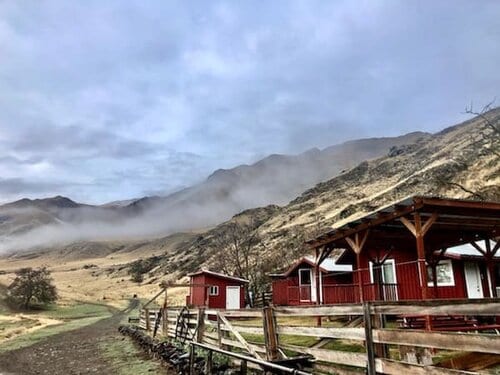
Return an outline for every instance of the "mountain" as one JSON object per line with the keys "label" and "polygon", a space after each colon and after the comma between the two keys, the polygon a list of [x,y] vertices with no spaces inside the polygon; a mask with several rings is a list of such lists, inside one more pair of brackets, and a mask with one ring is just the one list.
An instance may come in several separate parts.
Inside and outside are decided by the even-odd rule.
{"label": "mountain", "polygon": [[[265,266],[278,267],[286,263],[288,254],[304,254],[303,244],[304,240],[361,217],[383,207],[415,195],[435,196],[466,199],[500,201],[500,137],[487,126],[481,118],[475,118],[408,145],[394,146],[386,155],[379,158],[365,161],[333,178],[320,183],[304,192],[288,204],[281,207],[258,208],[244,212],[246,219],[256,223],[253,228],[258,231],[261,240],[259,258]],[[239,220],[238,214],[228,222],[223,223],[199,236],[183,248],[176,249],[176,259],[171,259],[167,251],[160,271],[169,274],[176,270],[172,277],[178,277],[193,270],[201,264],[206,267],[216,264],[224,256],[224,249],[217,245],[217,241],[230,223]],[[493,110],[486,115],[498,125],[500,121],[500,110]],[[268,215],[262,220],[263,209]]]}
{"label": "mountain", "polygon": [[[137,293],[150,296],[157,292],[157,284],[165,279],[175,281],[183,278],[186,274],[202,267],[220,269],[221,263],[235,255],[226,244],[234,238],[236,224],[243,224],[258,234],[257,252],[252,259],[259,267],[250,277],[263,277],[284,267],[296,258],[305,254],[304,241],[378,209],[414,195],[426,195],[467,199],[500,201],[500,137],[479,118],[475,118],[432,135],[418,136],[413,143],[404,143],[388,147],[381,157],[363,161],[307,189],[284,206],[270,205],[244,210],[226,221],[207,229],[173,234],[156,238],[130,239],[126,237],[117,242],[96,238],[100,232],[93,232],[93,240],[81,240],[49,247],[40,245],[39,249],[21,252],[8,258],[0,259],[3,268],[12,270],[22,267],[49,264],[59,289],[75,298],[75,292],[81,298],[120,298]],[[153,220],[144,223],[141,212],[148,212],[165,199],[180,202],[199,187],[194,187],[167,198],[158,197],[148,198],[125,205],[124,210],[135,212],[137,220],[129,218],[115,226],[130,235],[137,227],[154,224]],[[144,282],[139,285],[131,281],[128,271],[137,261],[147,265]],[[19,241],[24,238],[26,242],[39,235],[52,236],[52,232],[38,229],[29,231],[27,236],[14,236]],[[212,184],[222,176],[234,182],[238,173],[216,172],[205,183]],[[498,125],[500,121],[500,110],[494,110],[485,115]],[[155,219],[164,226],[163,217],[173,213],[166,211]],[[51,216],[46,213],[37,220],[50,220]],[[57,228],[71,229],[67,224],[58,224]],[[42,228],[56,228],[50,224],[40,224]],[[72,226],[79,230],[91,228],[84,226]],[[107,226],[104,233],[109,236],[111,226]],[[179,302],[183,301],[184,295],[179,295]],[[69,242],[73,237],[62,237]],[[18,203],[24,205],[30,202]]]}
{"label": "mountain", "polygon": [[23,199],[0,206],[0,251],[17,250],[75,241],[138,238],[167,235],[176,232],[210,227],[228,219],[245,209],[272,204],[285,204],[305,190],[336,175],[342,171],[353,167],[363,160],[380,157],[391,149],[425,141],[432,136],[426,133],[416,132],[397,137],[361,139],[329,147],[323,150],[313,149],[297,155],[271,155],[251,165],[243,165],[227,170],[219,169],[201,183],[164,197],[153,196],[127,201],[118,201],[99,206],[78,203],[61,196],[43,199]]}

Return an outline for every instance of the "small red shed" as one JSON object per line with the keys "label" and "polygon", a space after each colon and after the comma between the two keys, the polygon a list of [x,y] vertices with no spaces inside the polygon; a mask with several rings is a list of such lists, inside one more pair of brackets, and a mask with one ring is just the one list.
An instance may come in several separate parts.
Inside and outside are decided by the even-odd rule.
{"label": "small red shed", "polygon": [[[269,276],[272,278],[272,286],[273,304],[278,305],[289,305],[316,304],[319,296],[319,304],[329,303],[352,302],[348,293],[352,284],[352,266],[337,264],[335,259],[330,257],[323,260],[317,268],[315,258],[311,256],[305,256],[300,259],[282,274],[273,274]],[[315,272],[319,269],[319,275]],[[317,286],[319,283],[319,291]]]}
{"label": "small red shed", "polygon": [[245,290],[248,280],[207,270],[201,270],[188,275],[190,278],[190,294],[186,298],[186,305],[193,307],[203,307],[223,309],[239,309],[245,307]]}

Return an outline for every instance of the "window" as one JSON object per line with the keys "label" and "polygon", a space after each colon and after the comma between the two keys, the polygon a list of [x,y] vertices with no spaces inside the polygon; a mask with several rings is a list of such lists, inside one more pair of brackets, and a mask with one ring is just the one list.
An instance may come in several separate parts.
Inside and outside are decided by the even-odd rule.
{"label": "window", "polygon": [[209,296],[218,296],[219,294],[219,287],[217,286],[210,286],[209,291]]}
{"label": "window", "polygon": [[374,276],[374,268],[381,269],[382,283],[389,284],[397,284],[396,274],[395,263],[394,259],[387,259],[382,266],[376,266],[371,262],[369,262],[370,280],[371,283],[375,283]]}
{"label": "window", "polygon": [[299,269],[299,284],[302,285],[311,285],[311,270],[309,269]]}
{"label": "window", "polygon": [[[448,260],[443,260],[438,263],[436,267],[437,286],[455,286],[453,270],[452,262],[449,258]],[[433,286],[434,282],[432,268],[433,267],[427,266],[428,286]]]}

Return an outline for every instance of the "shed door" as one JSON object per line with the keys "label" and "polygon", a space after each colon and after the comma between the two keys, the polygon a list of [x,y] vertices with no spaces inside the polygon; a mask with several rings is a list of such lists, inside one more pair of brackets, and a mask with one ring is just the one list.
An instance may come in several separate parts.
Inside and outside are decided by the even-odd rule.
{"label": "shed door", "polygon": [[240,307],[240,287],[238,286],[227,286],[226,289],[226,309],[239,309]]}
{"label": "shed door", "polygon": [[480,272],[477,263],[465,262],[464,265],[465,276],[466,282],[467,294],[469,298],[482,298],[484,297],[481,278]]}

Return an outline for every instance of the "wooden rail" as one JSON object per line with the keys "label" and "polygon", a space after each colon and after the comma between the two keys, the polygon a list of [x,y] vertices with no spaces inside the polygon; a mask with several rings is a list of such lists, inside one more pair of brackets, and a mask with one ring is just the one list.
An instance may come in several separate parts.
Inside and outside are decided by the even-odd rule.
{"label": "wooden rail", "polygon": [[[500,298],[475,300],[441,300],[390,302],[378,302],[324,306],[286,307],[269,307],[261,309],[222,310],[212,309],[184,310],[169,308],[166,314],[168,318],[163,335],[179,339],[179,325],[183,324],[187,342],[195,342],[214,349],[240,353],[259,361],[292,361],[295,356],[312,355],[318,364],[315,373],[327,368],[334,372],[334,365],[344,365],[365,368],[369,374],[381,373],[396,374],[407,372],[418,374],[445,374],[472,373],[432,365],[431,349],[483,353],[500,356],[500,335],[495,333],[480,333],[482,328],[476,327],[474,333],[462,332],[429,331],[417,329],[387,328],[385,322],[391,318],[395,322],[394,316],[466,316],[489,317],[494,320],[500,318]],[[152,310],[141,312],[141,326],[152,331],[157,316],[165,316]],[[358,352],[345,350],[340,344],[346,340],[348,344],[357,343]],[[399,348],[403,360],[395,360],[394,352]],[[300,337],[306,338],[309,346],[300,346]],[[359,316],[360,326],[349,326]],[[323,323],[321,327],[316,325],[318,317],[322,317]],[[291,339],[299,344],[291,344]],[[389,345],[393,354],[389,355]],[[146,315],[150,319],[148,325]]]}

